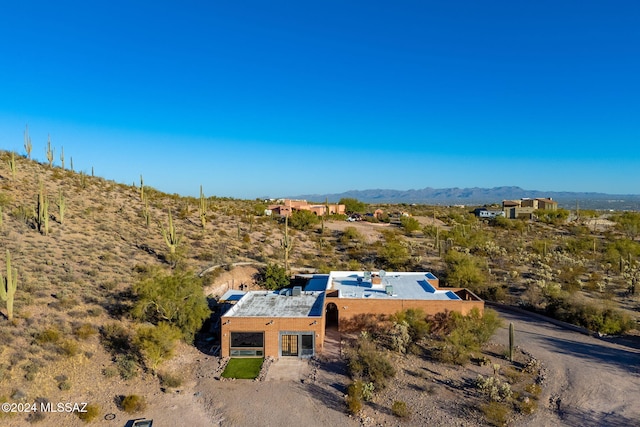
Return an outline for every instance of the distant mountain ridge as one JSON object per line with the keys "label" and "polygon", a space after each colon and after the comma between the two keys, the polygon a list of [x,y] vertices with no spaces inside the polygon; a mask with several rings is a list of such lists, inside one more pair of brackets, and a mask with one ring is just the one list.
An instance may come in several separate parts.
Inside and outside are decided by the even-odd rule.
{"label": "distant mountain ridge", "polygon": [[583,209],[593,209],[636,210],[640,209],[640,195],[620,195],[592,192],[579,192],[527,190],[517,186],[501,186],[503,187],[485,188],[474,187],[470,188],[443,188],[439,189],[428,187],[422,189],[400,190],[384,189],[352,190],[341,193],[327,194],[312,194],[292,196],[291,198],[322,202],[326,199],[335,202],[342,198],[354,198],[367,203],[388,203],[392,204],[411,203],[441,205],[481,205],[495,203],[500,203],[504,200],[515,200],[523,198],[551,198],[557,201],[560,207],[575,209],[577,203]]}

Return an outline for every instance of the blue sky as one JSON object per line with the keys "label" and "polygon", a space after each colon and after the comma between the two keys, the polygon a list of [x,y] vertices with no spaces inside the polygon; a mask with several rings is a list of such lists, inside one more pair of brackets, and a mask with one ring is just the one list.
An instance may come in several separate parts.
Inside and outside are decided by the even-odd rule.
{"label": "blue sky", "polygon": [[202,183],[206,194],[242,198],[337,192],[377,188],[400,189],[517,185],[530,190],[607,192],[617,194],[640,194],[640,4],[636,1],[476,1],[216,1],[23,1],[4,4],[0,13],[0,148],[24,153],[23,132],[28,122],[35,158],[44,162],[47,133],[51,136],[58,164],[60,146],[78,169],[124,183],[138,182],[141,173],[148,185],[169,192],[196,196]]}

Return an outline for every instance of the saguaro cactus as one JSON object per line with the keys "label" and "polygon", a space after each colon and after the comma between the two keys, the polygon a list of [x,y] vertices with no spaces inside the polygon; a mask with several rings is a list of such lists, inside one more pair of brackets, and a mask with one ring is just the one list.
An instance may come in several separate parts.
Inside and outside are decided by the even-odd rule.
{"label": "saguaro cactus", "polygon": [[27,123],[26,128],[24,134],[24,147],[27,154],[27,158],[31,160],[32,143],[29,134],[28,124]]}
{"label": "saguaro cactus", "polygon": [[65,167],[65,164],[64,149],[62,146],[61,149],[60,157],[61,163],[61,167],[64,171]]}
{"label": "saguaro cactus", "polygon": [[15,180],[16,170],[16,165],[15,154],[13,151],[10,153],[10,157],[8,161],[8,165],[11,172],[12,178],[14,180]]}
{"label": "saguaro cactus", "polygon": [[206,223],[206,218],[207,202],[205,197],[203,191],[202,185],[200,185],[199,211],[199,216],[203,230],[205,229]]}
{"label": "saguaro cactus", "polygon": [[515,336],[514,326],[513,322],[510,322],[509,327],[509,358],[511,363],[513,363],[514,357]]}
{"label": "saguaro cactus", "polygon": [[284,253],[284,266],[287,273],[289,272],[289,254],[291,250],[292,246],[292,242],[289,236],[288,231],[288,216],[285,216],[285,235],[281,241],[281,245],[283,249]]}
{"label": "saguaro cactus", "polygon": [[48,135],[47,147],[46,154],[46,159],[47,157],[49,167],[52,167],[53,163],[54,155],[54,150],[51,146],[50,135]]}
{"label": "saguaro cactus", "polygon": [[151,216],[149,208],[148,199],[145,195],[144,200],[144,204],[142,212],[143,217],[145,220],[145,225],[148,229],[149,228]]}
{"label": "saguaro cactus", "polygon": [[143,175],[141,173],[140,178],[140,198],[143,202],[145,200],[144,185]]}
{"label": "saguaro cactus", "polygon": [[66,209],[66,203],[64,195],[62,191],[63,190],[59,190],[58,200],[59,214],[59,220],[61,225],[64,221],[64,216]]}
{"label": "saguaro cactus", "polygon": [[173,221],[171,212],[169,209],[169,222],[167,230],[160,223],[163,237],[170,251],[170,255],[175,255],[176,249],[179,244],[181,240],[181,236],[177,235]]}
{"label": "saguaro cactus", "polygon": [[41,180],[40,183],[40,191],[38,196],[37,209],[37,213],[36,222],[38,230],[44,235],[48,235],[48,226],[49,214],[48,209],[49,205],[48,198],[44,192],[44,187]]}
{"label": "saguaro cactus", "polygon": [[0,298],[4,301],[6,301],[7,313],[7,317],[9,321],[13,320],[13,309],[14,297],[17,287],[17,269],[11,267],[10,253],[7,248],[6,255],[6,268],[7,270],[6,277],[2,278],[2,283],[0,283]]}

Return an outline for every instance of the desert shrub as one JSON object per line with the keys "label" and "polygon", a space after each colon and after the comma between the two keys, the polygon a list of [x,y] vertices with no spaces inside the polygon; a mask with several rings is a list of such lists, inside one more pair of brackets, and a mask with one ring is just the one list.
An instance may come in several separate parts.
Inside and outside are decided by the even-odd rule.
{"label": "desert shrub", "polygon": [[115,360],[117,369],[119,374],[122,379],[127,380],[134,378],[138,375],[138,366],[133,356],[129,355],[118,355]]}
{"label": "desert shrub", "polygon": [[75,413],[78,417],[80,419],[85,422],[90,422],[94,420],[99,416],[100,412],[100,406],[92,404],[88,404],[85,408],[85,412],[76,411]]}
{"label": "desert shrub", "polygon": [[164,372],[159,374],[158,376],[160,380],[160,384],[165,387],[170,388],[176,388],[181,386],[183,381],[180,377],[174,374],[168,372]]}
{"label": "desert shrub", "polygon": [[143,396],[135,395],[128,395],[123,397],[120,403],[120,406],[122,410],[130,414],[137,413],[143,411],[146,407],[146,401]]}
{"label": "desert shrub", "polygon": [[301,231],[305,231],[309,229],[320,222],[320,220],[317,215],[310,211],[304,210],[298,210],[293,212],[288,222],[291,227]]}
{"label": "desert shrub", "polygon": [[379,314],[364,313],[353,316],[352,318],[341,321],[341,329],[347,332],[364,331],[375,337],[380,331],[380,324],[386,320],[386,316]]}
{"label": "desert shrub", "polygon": [[27,417],[26,420],[31,424],[35,424],[40,422],[44,420],[46,416],[45,412],[41,412],[37,411],[35,412],[30,412]]}
{"label": "desert shrub", "polygon": [[468,254],[454,250],[450,250],[445,257],[446,268],[445,273],[447,286],[468,288],[474,291],[478,291],[482,289],[486,282],[486,275],[484,269],[485,264],[480,259]]}
{"label": "desert shrub", "polygon": [[409,416],[409,411],[405,402],[403,401],[397,401],[397,400],[393,402],[392,407],[392,414],[400,418],[405,418]]}
{"label": "desert shrub", "polygon": [[539,384],[533,383],[526,385],[525,387],[525,391],[537,398],[541,393],[542,390]]}
{"label": "desert shrub", "polygon": [[155,324],[165,322],[178,328],[187,342],[192,342],[195,334],[201,327],[205,319],[209,318],[210,312],[203,290],[201,279],[195,275],[187,272],[177,271],[167,274],[158,270],[154,270],[133,285],[133,290],[138,298],[131,312],[135,318]]}
{"label": "desert shrub", "polygon": [[527,398],[529,397],[525,397],[523,398],[517,402],[517,407],[518,411],[522,413],[522,414],[529,415],[535,412],[535,411],[537,407],[537,402],[535,399]]}
{"label": "desert shrub", "polygon": [[50,327],[36,334],[34,338],[39,344],[52,343],[57,343],[60,339],[60,331],[54,327]]}
{"label": "desert shrub", "polygon": [[449,331],[445,337],[442,345],[434,352],[434,356],[438,359],[444,362],[458,364],[462,365],[467,363],[474,352],[480,351],[482,345],[486,343],[500,326],[502,321],[494,310],[489,309],[485,309],[482,316],[477,308],[473,308],[468,315],[464,316],[456,312],[451,313],[448,327]]}
{"label": "desert shrub", "polygon": [[80,353],[79,344],[74,340],[70,339],[62,341],[59,345],[59,349],[60,353],[68,357],[74,356]]}
{"label": "desert shrub", "polygon": [[400,222],[401,226],[405,232],[409,235],[416,231],[420,230],[421,226],[420,224],[415,218],[411,217],[401,217]]}
{"label": "desert shrub", "polygon": [[160,322],[157,326],[142,326],[138,328],[136,337],[134,342],[142,354],[148,367],[154,372],[163,361],[170,359],[173,355],[174,350],[177,343],[181,336],[181,330],[164,322]]}
{"label": "desert shrub", "polygon": [[410,256],[409,251],[405,244],[394,235],[391,233],[384,233],[386,242],[379,248],[377,256],[378,256],[378,261],[381,266],[388,269],[396,271],[403,271],[409,266],[410,260]]}
{"label": "desert shrub", "polygon": [[270,263],[260,270],[256,278],[258,282],[267,289],[276,290],[283,288],[290,285],[290,280],[286,272],[285,268],[275,264]]}
{"label": "desert shrub", "polygon": [[107,378],[111,378],[118,374],[118,370],[116,368],[112,367],[107,367],[103,369],[102,370],[102,374]]}
{"label": "desert shrub", "polygon": [[356,414],[362,409],[363,405],[362,401],[359,397],[350,395],[351,394],[347,394],[346,399],[347,406],[350,413],[352,414]]}
{"label": "desert shrub", "polygon": [[58,389],[62,391],[66,391],[71,389],[71,382],[67,381],[69,380],[65,380],[58,383]]}
{"label": "desert shrub", "polygon": [[429,334],[430,330],[430,324],[426,320],[426,316],[423,310],[419,309],[409,309],[396,313],[392,318],[398,323],[405,321],[408,326],[408,331],[413,342],[415,342],[423,338]]}
{"label": "desert shrub", "polygon": [[357,230],[355,227],[347,227],[343,230],[342,234],[339,239],[341,243],[345,245],[355,240],[362,240],[362,236]]}
{"label": "desert shrub", "polygon": [[552,317],[564,321],[584,327],[590,330],[606,334],[621,334],[635,328],[635,321],[627,314],[612,308],[601,308],[591,303],[573,301],[569,298],[560,296],[549,299],[545,312]]}
{"label": "desert shrub", "polygon": [[489,424],[497,427],[501,427],[506,425],[507,420],[509,413],[509,409],[506,404],[494,401],[492,401],[480,407],[485,417]]}
{"label": "desert shrub", "polygon": [[42,361],[38,360],[31,360],[30,362],[22,366],[22,368],[25,372],[24,376],[26,380],[30,381],[34,380],[37,373],[39,372],[43,365]]}
{"label": "desert shrub", "polygon": [[84,323],[73,328],[73,333],[76,337],[80,339],[85,340],[96,334],[97,334],[97,330],[92,324],[88,323]]}
{"label": "desert shrub", "polygon": [[131,333],[120,324],[116,323],[111,323],[103,326],[100,331],[102,344],[109,351],[114,354],[121,354],[129,352],[131,349]]}
{"label": "desert shrub", "polygon": [[376,389],[383,389],[386,385],[387,380],[395,375],[395,369],[382,351],[378,349],[376,344],[366,334],[360,336],[355,345],[347,355],[349,372],[354,379],[359,379],[366,383],[372,382]]}

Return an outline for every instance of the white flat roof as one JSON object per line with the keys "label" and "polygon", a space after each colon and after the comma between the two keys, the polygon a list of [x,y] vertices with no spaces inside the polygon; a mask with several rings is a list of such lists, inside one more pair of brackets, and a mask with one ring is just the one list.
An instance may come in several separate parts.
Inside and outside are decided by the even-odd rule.
{"label": "white flat roof", "polygon": [[438,280],[431,272],[388,272],[382,277],[380,284],[373,284],[370,280],[364,281],[364,272],[350,271],[335,271],[330,273],[327,283],[327,290],[337,290],[339,298],[368,298],[418,300],[461,300],[452,290],[438,290],[430,284],[428,280]]}
{"label": "white flat roof", "polygon": [[248,292],[230,309],[222,317],[322,317],[324,308],[324,292],[301,292],[301,295],[280,294],[279,292],[255,291]]}

